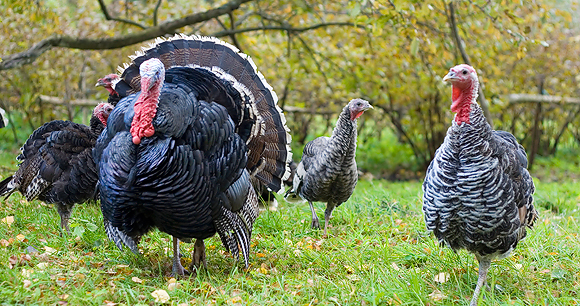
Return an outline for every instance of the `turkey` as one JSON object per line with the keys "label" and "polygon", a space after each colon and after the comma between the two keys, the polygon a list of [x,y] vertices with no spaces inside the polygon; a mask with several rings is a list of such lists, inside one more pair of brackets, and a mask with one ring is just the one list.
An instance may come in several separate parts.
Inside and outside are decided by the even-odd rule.
{"label": "turkey", "polygon": [[0,128],[3,128],[7,126],[8,124],[8,119],[6,115],[6,113],[4,109],[0,108]]}
{"label": "turkey", "polygon": [[[275,196],[273,191],[270,190],[264,185],[256,178],[251,177],[251,182],[256,192],[261,205],[260,206],[260,210],[266,210],[276,211],[278,206],[278,202]],[[285,187],[292,187],[294,177],[297,165],[294,161],[291,161],[288,166],[289,166],[290,172],[289,176],[283,183]]]}
{"label": "turkey", "polygon": [[44,124],[33,132],[21,149],[21,154],[16,158],[20,163],[17,172],[0,182],[0,196],[9,196],[15,191],[21,192],[28,201],[38,199],[47,203],[54,203],[61,218],[61,228],[70,233],[68,223],[74,204],[81,203],[96,197],[97,171],[92,155],[92,150],[99,135],[106,125],[108,116],[112,112],[113,106],[107,103],[101,103],[95,107],[90,122],[91,127],[69,121],[55,120]]}
{"label": "turkey", "polygon": [[196,238],[190,269],[194,273],[205,260],[205,248],[203,240],[218,233],[225,248],[238,260],[240,249],[247,268],[249,264],[249,251],[252,226],[258,214],[258,201],[249,177],[254,177],[271,190],[279,191],[283,180],[288,177],[287,163],[291,160],[288,131],[283,114],[276,104],[278,98],[255,67],[252,60],[232,46],[215,38],[178,36],[168,40],[158,39],[155,44],[134,56],[131,65],[126,65],[115,88],[122,98],[110,116],[107,127],[99,139],[94,151],[95,160],[98,165],[102,213],[108,237],[121,249],[125,245],[135,253],[139,252],[137,245],[141,237],[155,227],[173,236],[173,275],[180,276],[187,273],[180,262],[179,239],[188,242]]}
{"label": "turkey", "polygon": [[299,199],[298,196],[309,203],[312,215],[312,228],[320,228],[319,220],[313,206],[313,201],[326,202],[324,234],[326,237],[329,220],[334,209],[349,199],[353,192],[357,183],[358,175],[355,157],[356,151],[357,127],[357,119],[367,110],[372,108],[368,101],[360,99],[353,99],[343,108],[331,137],[318,137],[305,145],[302,158],[297,167],[295,176],[293,180],[293,188],[286,193],[286,200],[293,201]]}
{"label": "turkey", "polygon": [[104,77],[98,80],[98,81],[95,86],[98,87],[100,86],[105,88],[109,93],[109,97],[107,102],[113,105],[114,106],[120,101],[121,97],[117,91],[115,90],[116,84],[122,79],[116,74],[109,74]]}
{"label": "turkey", "polygon": [[427,229],[433,231],[440,243],[446,245],[454,250],[465,249],[475,255],[479,263],[479,277],[470,305],[477,305],[479,294],[486,281],[487,273],[492,260],[507,257],[521,239],[526,236],[526,227],[531,228],[538,216],[533,204],[533,195],[535,188],[531,177],[527,170],[527,156],[523,147],[517,143],[516,138],[508,132],[492,130],[476,100],[478,92],[478,77],[476,72],[471,66],[463,64],[451,68],[443,80],[452,83],[452,101],[451,110],[456,113],[452,125],[448,130],[443,143],[436,152],[433,160],[428,168],[423,185],[423,210]]}

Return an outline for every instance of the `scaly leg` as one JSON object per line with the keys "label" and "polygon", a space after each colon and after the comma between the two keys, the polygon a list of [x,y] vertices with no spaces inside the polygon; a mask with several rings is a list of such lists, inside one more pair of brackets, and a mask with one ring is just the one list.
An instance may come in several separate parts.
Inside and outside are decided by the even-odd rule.
{"label": "scaly leg", "polygon": [[67,234],[70,234],[70,229],[68,224],[72,211],[72,206],[60,204],[55,204],[58,213],[61,219],[61,229],[66,231]]}
{"label": "scaly leg", "polygon": [[488,271],[490,267],[491,263],[490,259],[478,258],[479,264],[479,274],[477,283],[472,299],[470,303],[470,306],[477,306],[478,302],[478,300],[482,287],[485,285]]}
{"label": "scaly leg", "polygon": [[186,275],[184,267],[181,264],[180,260],[179,239],[175,237],[173,237],[173,253],[174,251],[173,264],[172,272],[171,276],[178,278],[183,276]]}
{"label": "scaly leg", "polygon": [[199,268],[201,267],[201,263],[203,263],[204,268],[207,269],[206,255],[205,250],[205,245],[203,240],[201,239],[197,239],[194,245],[194,250],[192,254],[192,261],[190,267],[190,271],[191,269],[192,273],[196,273]]}
{"label": "scaly leg", "polygon": [[319,219],[318,219],[317,215],[313,206],[313,203],[310,201],[307,202],[309,203],[312,215],[312,219],[311,226],[313,229],[320,229]]}
{"label": "scaly leg", "polygon": [[327,234],[327,228],[333,211],[335,207],[335,205],[331,205],[330,203],[327,203],[327,206],[325,212],[325,220],[324,235],[326,238]]}

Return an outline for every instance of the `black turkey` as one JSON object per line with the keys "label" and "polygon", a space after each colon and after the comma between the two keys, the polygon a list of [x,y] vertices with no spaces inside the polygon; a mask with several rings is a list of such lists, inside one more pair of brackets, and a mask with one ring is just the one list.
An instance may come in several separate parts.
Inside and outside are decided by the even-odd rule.
{"label": "black turkey", "polygon": [[[276,211],[278,206],[278,202],[275,196],[273,191],[270,190],[256,178],[251,177],[251,182],[257,194],[260,205],[260,210],[265,210]],[[296,171],[297,165],[293,160],[288,164],[290,171],[288,178],[283,181],[285,188],[292,187],[293,183],[293,179]]]}
{"label": "black turkey", "polygon": [[423,185],[423,209],[427,229],[432,230],[439,241],[454,250],[465,249],[474,254],[479,262],[479,275],[476,288],[470,304],[476,306],[482,287],[485,283],[491,260],[506,257],[526,235],[526,227],[532,227],[538,215],[533,205],[534,184],[527,170],[527,156],[523,147],[517,143],[516,138],[508,132],[492,130],[476,100],[478,92],[478,79],[476,71],[470,66],[463,64],[451,68],[443,80],[451,82],[453,89],[451,110],[456,113],[452,125],[448,130],[443,143],[436,152],[433,160],[428,168]]}
{"label": "black turkey", "polygon": [[68,223],[74,204],[81,203],[96,197],[97,171],[92,155],[92,150],[99,135],[106,125],[108,117],[114,107],[107,103],[101,103],[95,107],[90,122],[90,127],[69,121],[56,120],[46,123],[37,129],[33,133],[24,144],[17,159],[20,163],[17,172],[0,182],[0,196],[9,196],[15,191],[21,192],[28,201],[38,199],[47,203],[54,203],[61,218],[61,227],[69,232]]}
{"label": "black turkey", "polygon": [[184,275],[185,271],[180,262],[179,239],[186,241],[195,240],[191,270],[196,271],[205,260],[205,248],[203,240],[218,233],[224,246],[237,259],[241,250],[247,268],[252,227],[258,213],[258,202],[250,181],[251,175],[273,191],[280,191],[282,180],[288,176],[287,164],[291,157],[288,144],[290,138],[283,114],[276,105],[276,96],[250,59],[232,46],[215,38],[192,36],[177,36],[169,40],[160,40],[135,56],[131,65],[126,65],[120,80],[114,87],[122,98],[111,115],[107,127],[98,141],[94,154],[99,170],[101,205],[106,231],[110,239],[120,248],[124,245],[137,253],[137,245],[141,236],[156,228],[173,236],[173,275]]}
{"label": "black turkey", "polygon": [[327,236],[327,228],[332,212],[335,208],[348,200],[352,194],[358,181],[358,175],[355,157],[356,153],[357,125],[357,118],[372,107],[367,101],[360,99],[353,99],[343,108],[331,137],[319,137],[308,143],[304,147],[302,159],[298,165],[293,182],[293,188],[287,192],[286,199],[290,201],[301,198],[309,202],[312,215],[312,228],[319,228],[320,224],[312,202],[326,202],[324,235]]}

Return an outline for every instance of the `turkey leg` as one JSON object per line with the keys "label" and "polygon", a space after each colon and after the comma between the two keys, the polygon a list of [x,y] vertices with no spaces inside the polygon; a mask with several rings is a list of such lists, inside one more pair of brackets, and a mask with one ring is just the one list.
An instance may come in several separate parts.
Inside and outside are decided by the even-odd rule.
{"label": "turkey leg", "polygon": [[470,306],[477,306],[478,302],[478,299],[482,288],[486,282],[487,274],[490,267],[491,262],[489,259],[483,258],[478,258],[479,264],[479,275],[476,287],[472,298],[470,304]]}
{"label": "turkey leg", "polygon": [[328,203],[325,212],[325,223],[324,232],[324,236],[327,236],[327,228],[333,211],[335,207],[335,205],[330,205],[332,204]]}
{"label": "turkey leg", "polygon": [[312,219],[311,226],[313,229],[320,229],[319,219],[318,219],[317,215],[313,206],[313,203],[310,201],[308,201],[309,203],[312,215]]}
{"label": "turkey leg", "polygon": [[194,250],[192,254],[192,261],[190,267],[189,267],[192,272],[192,273],[196,273],[199,268],[201,267],[201,263],[203,263],[203,268],[207,269],[206,255],[205,250],[205,245],[203,240],[201,239],[197,239],[194,245]]}
{"label": "turkey leg", "polygon": [[186,272],[184,268],[181,264],[180,260],[179,239],[175,237],[173,237],[173,250],[174,254],[173,261],[172,276],[177,278],[180,277],[184,276]]}
{"label": "turkey leg", "polygon": [[72,211],[72,206],[65,205],[61,204],[56,204],[58,214],[59,214],[61,221],[61,229],[66,230],[67,234],[70,234],[70,229],[68,224]]}

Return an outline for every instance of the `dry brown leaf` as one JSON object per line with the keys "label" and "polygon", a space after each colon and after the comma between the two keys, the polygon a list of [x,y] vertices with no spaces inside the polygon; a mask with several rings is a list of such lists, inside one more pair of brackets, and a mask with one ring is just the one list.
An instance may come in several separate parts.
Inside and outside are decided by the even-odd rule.
{"label": "dry brown leaf", "polygon": [[181,288],[183,286],[179,283],[175,282],[173,283],[169,283],[168,286],[168,291],[173,291],[173,290]]}
{"label": "dry brown leaf", "polygon": [[448,281],[450,277],[449,273],[445,272],[441,272],[434,277],[434,281],[440,283],[444,283]]}
{"label": "dry brown leaf", "polygon": [[8,240],[4,239],[0,239],[0,245],[4,247],[10,246],[8,245],[10,244]]}
{"label": "dry brown leaf", "polygon": [[160,289],[152,292],[151,295],[155,298],[155,302],[161,303],[165,303],[169,301],[170,299],[170,297],[166,290]]}
{"label": "dry brown leaf", "polygon": [[67,294],[63,294],[61,295],[56,296],[60,299],[65,300],[70,296]]}
{"label": "dry brown leaf", "polygon": [[143,282],[140,278],[136,277],[132,277],[132,281],[137,283],[141,283]]}
{"label": "dry brown leaf", "polygon": [[46,246],[44,247],[43,247],[45,251],[48,255],[51,255],[55,253],[56,251],[57,253],[57,250],[53,248]]}
{"label": "dry brown leaf", "polygon": [[0,219],[0,222],[3,223],[7,224],[9,227],[14,221],[14,216],[7,216],[7,217]]}
{"label": "dry brown leaf", "polygon": [[12,269],[18,262],[18,257],[15,255],[11,255],[8,260],[9,262],[9,268]]}
{"label": "dry brown leaf", "polygon": [[23,283],[23,287],[25,288],[29,288],[31,286],[32,282],[28,280],[24,280]]}
{"label": "dry brown leaf", "polygon": [[433,292],[428,295],[433,301],[440,301],[447,297],[440,291],[436,289]]}

